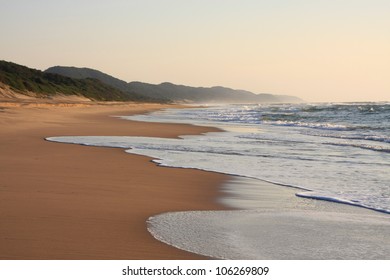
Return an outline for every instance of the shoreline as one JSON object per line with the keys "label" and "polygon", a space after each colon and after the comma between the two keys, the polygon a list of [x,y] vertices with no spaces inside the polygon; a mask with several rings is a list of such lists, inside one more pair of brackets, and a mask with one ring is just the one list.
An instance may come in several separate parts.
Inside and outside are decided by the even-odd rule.
{"label": "shoreline", "polygon": [[48,142],[43,139],[51,136],[94,135],[177,137],[181,135],[191,135],[220,130],[214,128],[177,124],[153,123],[145,123],[123,120],[109,116],[121,114],[138,114],[173,106],[154,104],[83,104],[77,103],[61,105],[42,103],[25,106],[13,102],[11,107],[1,103],[0,136],[0,175],[1,179],[0,190],[1,198],[0,259],[208,259],[202,256],[177,249],[156,240],[147,232],[146,221],[150,216],[166,212],[196,210],[222,210],[227,208],[217,203],[218,187],[230,176],[215,173],[196,170],[169,168],[160,168],[147,157],[127,154],[122,149],[80,146]]}
{"label": "shoreline", "polygon": [[[389,233],[389,223],[387,214],[375,210],[354,205],[310,197],[302,197],[307,195],[300,192],[309,190],[290,186],[273,183],[238,175],[230,175],[229,180],[222,185],[220,201],[234,211],[192,211],[160,214],[152,217],[149,221],[150,231],[157,239],[178,248],[219,259],[389,259],[390,241],[387,237]],[[148,148],[143,152],[142,145],[148,145],[149,140],[127,140],[115,139],[113,145],[141,146],[141,151],[135,153],[158,157],[162,159],[162,165],[176,167],[185,166],[218,172],[222,170],[199,164],[188,164],[185,158],[165,156],[161,153],[148,152]],[[81,140],[69,141],[87,144],[110,145],[104,144],[105,140]],[[180,141],[169,140],[160,145],[177,145],[181,146]],[[202,137],[202,141],[209,141],[214,143],[211,138]],[[176,163],[183,159],[184,165]],[[189,136],[188,144],[192,143]]]}
{"label": "shoreline", "polygon": [[[183,124],[130,121],[112,116],[146,113],[150,111],[171,107],[171,105],[131,104],[59,105],[35,104],[31,106],[16,108],[0,106],[0,177],[5,179],[0,184],[0,217],[4,222],[0,227],[1,259],[229,259],[388,259],[387,249],[390,245],[384,236],[388,236],[388,222],[386,214],[350,205],[297,196],[296,189],[245,177],[185,168],[160,168],[150,157],[126,153],[123,148],[96,147],[45,141],[46,136],[142,136],[176,138],[180,135],[192,135],[221,130],[217,128]],[[213,248],[231,248],[232,244],[218,238],[220,232],[241,242],[240,249],[218,253],[209,250]],[[339,249],[346,246],[355,249],[344,251]],[[197,232],[200,236],[193,236],[191,232]],[[249,240],[259,240],[260,244],[254,242]],[[208,249],[202,252],[201,247]]]}

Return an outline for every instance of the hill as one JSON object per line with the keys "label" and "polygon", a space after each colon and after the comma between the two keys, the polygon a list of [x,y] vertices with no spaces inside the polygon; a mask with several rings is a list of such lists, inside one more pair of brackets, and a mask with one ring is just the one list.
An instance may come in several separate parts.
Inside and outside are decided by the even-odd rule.
{"label": "hill", "polygon": [[236,90],[224,87],[213,87],[209,88],[203,87],[194,87],[174,84],[166,82],[157,85],[153,84],[138,82],[126,82],[96,70],[87,68],[66,67],[60,66],[56,66],[48,69],[44,72],[59,74],[73,78],[92,78],[97,79],[111,86],[128,93],[135,93],[144,97],[168,101],[194,103],[269,103],[292,102],[302,102],[302,100],[293,96],[265,94],[255,94],[251,92],[243,90]]}
{"label": "hill", "polygon": [[130,92],[124,92],[97,79],[92,78],[76,79],[61,75],[52,73],[44,72],[13,63],[12,62],[0,61],[0,83],[7,85],[13,90],[19,93],[27,95],[35,94],[38,97],[49,97],[57,95],[80,96],[93,100],[106,101],[145,101],[149,99]]}
{"label": "hill", "polygon": [[99,80],[104,83],[112,86],[123,91],[128,90],[127,86],[127,82],[121,80],[104,73],[100,71],[88,68],[67,67],[59,66],[51,67],[44,72],[58,74],[72,78],[77,79],[82,79],[91,78]]}

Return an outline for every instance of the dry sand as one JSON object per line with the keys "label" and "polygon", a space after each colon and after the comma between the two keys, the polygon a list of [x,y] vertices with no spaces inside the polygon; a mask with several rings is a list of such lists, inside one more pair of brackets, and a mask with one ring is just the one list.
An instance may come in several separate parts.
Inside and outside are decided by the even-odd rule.
{"label": "dry sand", "polygon": [[166,105],[140,104],[113,104],[109,105],[85,103],[48,102],[44,104],[33,102],[8,102],[0,103],[0,259],[198,259],[203,257],[170,247],[154,239],[147,231],[145,221],[150,216],[169,211],[223,209],[214,201],[218,193],[217,186],[225,180],[227,176],[195,170],[156,167],[147,157],[131,155],[120,149],[81,146],[48,142],[43,139],[50,136],[85,135],[113,135],[174,137],[185,134],[197,134],[217,129],[187,125],[132,122],[111,117],[113,115],[134,114],[167,107]]}

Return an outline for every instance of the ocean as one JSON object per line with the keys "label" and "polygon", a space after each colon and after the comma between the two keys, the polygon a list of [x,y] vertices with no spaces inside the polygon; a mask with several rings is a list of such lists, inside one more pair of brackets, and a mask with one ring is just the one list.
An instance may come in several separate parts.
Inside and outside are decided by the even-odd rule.
{"label": "ocean", "polygon": [[[140,137],[117,137],[113,136],[97,137],[52,137],[47,140],[77,144],[125,148],[127,152],[152,157],[161,166],[192,168],[223,173],[237,176],[238,183],[227,186],[230,197],[223,203],[240,210],[229,212],[197,212],[169,213],[151,218],[148,223],[150,232],[159,240],[186,250],[218,258],[294,258],[364,258],[364,250],[376,251],[372,258],[390,258],[390,201],[390,103],[340,103],[217,105],[184,109],[170,109],[137,116],[120,116],[125,119],[143,121],[185,123],[218,127],[225,131],[195,136],[183,136],[178,139],[171,139]],[[334,245],[335,251],[330,251],[326,243],[322,243],[329,251],[328,255],[318,255],[319,244],[315,245],[316,251],[301,253],[293,246],[271,246],[268,251],[260,240],[269,239],[266,232],[259,234],[259,228],[267,228],[274,233],[286,224],[282,222],[292,221],[318,229],[323,233],[329,230],[341,232]],[[312,215],[308,206],[285,206],[282,218],[275,209],[259,212],[263,182],[275,184],[280,188],[287,188],[295,194],[294,203],[311,203],[315,200],[326,201],[326,205],[346,204],[379,212],[378,215],[339,213],[321,208]],[[355,248],[340,254],[336,249],[349,241]],[[342,232],[348,232],[351,221],[357,233],[354,244],[350,233],[342,237]],[[298,226],[295,241],[307,235],[304,228]],[[193,231],[197,229],[201,237],[194,243]],[[360,244],[363,235],[372,238]],[[206,240],[213,240],[212,245],[204,246]],[[217,233],[223,233],[223,243]],[[278,241],[271,238],[270,243],[274,244]],[[279,217],[279,222],[275,223],[275,217]],[[191,230],[180,230],[176,228],[186,228]],[[239,241],[240,245],[231,246]],[[285,237],[280,236],[279,242]]]}

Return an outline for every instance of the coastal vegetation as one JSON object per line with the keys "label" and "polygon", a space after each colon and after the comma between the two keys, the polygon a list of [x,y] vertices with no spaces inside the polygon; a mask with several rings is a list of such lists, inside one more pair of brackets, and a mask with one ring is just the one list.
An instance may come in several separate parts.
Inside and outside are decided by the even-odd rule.
{"label": "coastal vegetation", "polygon": [[57,74],[44,72],[13,63],[12,62],[0,61],[0,82],[8,86],[13,90],[19,93],[29,95],[33,94],[38,97],[45,98],[52,97],[59,94],[64,95],[73,95],[85,97],[92,100],[103,101],[147,101],[151,99],[128,92],[124,92],[120,90],[93,78],[77,79],[72,78]]}

